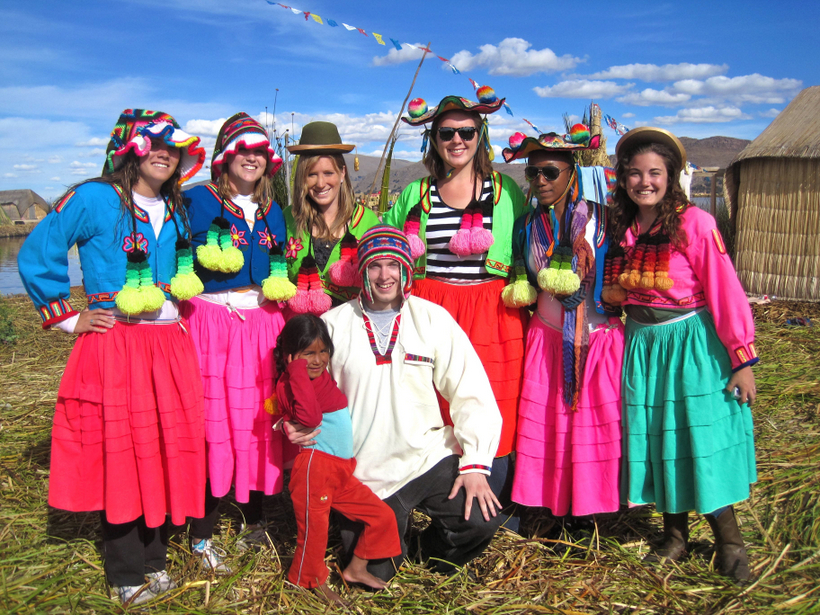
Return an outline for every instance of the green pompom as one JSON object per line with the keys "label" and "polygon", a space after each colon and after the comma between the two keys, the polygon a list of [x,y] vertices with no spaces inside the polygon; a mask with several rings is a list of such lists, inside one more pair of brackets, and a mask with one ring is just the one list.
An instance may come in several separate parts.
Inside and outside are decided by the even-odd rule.
{"label": "green pompom", "polygon": [[117,308],[123,313],[127,315],[135,315],[144,312],[144,298],[138,289],[126,284],[121,291],[116,295],[115,301]]}
{"label": "green pompom", "polygon": [[537,291],[525,278],[522,280],[517,280],[513,283],[506,286],[502,291],[502,300],[507,307],[515,308],[526,307],[533,304],[537,299]]}
{"label": "green pompom", "polygon": [[262,290],[265,297],[270,300],[280,302],[286,301],[295,296],[297,291],[296,286],[289,281],[286,277],[279,277],[271,276],[264,280],[262,286]]}
{"label": "green pompom", "polygon": [[580,287],[580,278],[569,269],[563,269],[563,267],[557,276],[554,284],[555,294],[564,295],[570,295],[577,291]]}
{"label": "green pompom", "polygon": [[229,229],[221,229],[219,235],[218,241],[220,248],[224,251],[233,246],[233,242],[230,231]]}
{"label": "green pompom", "polygon": [[555,281],[556,281],[558,274],[558,266],[552,266],[557,264],[554,260],[548,268],[541,269],[537,276],[537,282],[540,288],[549,292],[554,292]]}
{"label": "green pompom", "polygon": [[180,271],[172,278],[170,291],[173,296],[180,300],[187,300],[202,293],[205,290],[203,284],[196,274],[192,272],[184,272]]}
{"label": "green pompom", "polygon": [[196,253],[198,262],[205,268],[212,271],[220,271],[220,265],[222,257],[222,251],[217,244],[204,244],[197,247]]}
{"label": "green pompom", "polygon": [[143,297],[144,305],[143,311],[152,312],[160,309],[164,303],[166,299],[165,293],[156,286],[152,285],[148,286],[142,285],[140,289],[140,293]]}
{"label": "green pompom", "polygon": [[240,271],[244,264],[244,256],[240,250],[232,245],[227,248],[223,248],[220,264],[220,270],[226,273],[234,273]]}

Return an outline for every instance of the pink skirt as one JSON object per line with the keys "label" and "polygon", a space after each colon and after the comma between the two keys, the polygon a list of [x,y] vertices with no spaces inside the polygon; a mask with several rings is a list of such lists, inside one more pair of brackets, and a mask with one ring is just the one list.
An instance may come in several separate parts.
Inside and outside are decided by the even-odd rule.
{"label": "pink skirt", "polygon": [[617,511],[619,507],[619,465],[621,454],[621,375],[624,346],[624,328],[618,319],[610,319],[610,326],[601,324],[590,334],[589,351],[577,411],[573,412],[563,402],[562,334],[536,316],[532,318],[528,331],[523,384],[519,414],[516,468],[512,496],[513,500],[524,505],[549,508],[556,517],[571,514],[578,516]]}
{"label": "pink skirt", "polygon": [[143,516],[148,527],[162,526],[170,514],[173,524],[184,524],[186,516],[200,517],[204,514],[205,453],[202,386],[192,339],[179,324],[126,324],[118,322],[105,334],[87,333],[79,336],[69,358],[60,386],[53,424],[49,500],[50,506],[71,511],[105,510],[109,523],[122,524]]}
{"label": "pink skirt", "polygon": [[276,371],[273,353],[277,337],[285,322],[277,303],[269,302],[258,308],[229,311],[226,307],[198,298],[180,302],[180,311],[187,318],[201,367],[205,401],[205,436],[207,443],[207,470],[213,496],[225,496],[233,483],[237,502],[248,502],[250,489],[270,495],[282,491],[283,444],[281,434],[272,430],[272,416],[264,410],[264,400],[273,394]]}

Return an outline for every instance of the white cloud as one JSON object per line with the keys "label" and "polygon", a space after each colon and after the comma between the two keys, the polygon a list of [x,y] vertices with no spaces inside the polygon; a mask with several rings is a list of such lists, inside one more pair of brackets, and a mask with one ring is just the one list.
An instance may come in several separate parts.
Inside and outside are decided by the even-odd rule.
{"label": "white cloud", "polygon": [[687,79],[675,82],[672,87],[672,91],[697,96],[708,96],[719,97],[737,104],[743,103],[762,104],[782,104],[798,92],[802,86],[802,81],[795,79],[776,79],[755,73],[750,75],[734,77],[717,76],[702,80]]}
{"label": "white cloud", "polygon": [[[394,48],[389,50],[387,56],[377,56],[372,59],[372,66],[384,66],[398,64],[410,61],[419,61],[424,52],[418,48],[414,50],[405,43],[400,51]],[[416,47],[423,47],[423,44],[416,44]],[[435,56],[428,55],[428,60]]]}
{"label": "white cloud", "polygon": [[620,117],[629,118],[635,117],[635,114],[630,112],[627,112],[620,115],[622,116]]}
{"label": "white cloud", "polygon": [[17,170],[30,171],[39,170],[39,167],[37,165],[29,164],[16,164],[12,167]]}
{"label": "white cloud", "polygon": [[93,137],[89,139],[75,144],[78,147],[106,147],[110,139],[108,138]]}
{"label": "white cloud", "polygon": [[[462,71],[469,71],[481,68],[486,69],[490,75],[527,76],[541,72],[550,73],[572,69],[584,60],[567,54],[559,57],[549,47],[540,50],[530,49],[533,45],[524,39],[516,38],[506,38],[500,42],[498,46],[488,44],[480,46],[480,53],[474,55],[466,50],[460,51],[450,57],[450,62]],[[450,69],[445,64],[444,69]]]}
{"label": "white cloud", "polygon": [[101,159],[104,158],[106,149],[99,148],[97,149],[93,149],[85,151],[82,151],[76,155],[79,157],[86,158],[97,157]]}
{"label": "white cloud", "polygon": [[54,155],[56,156],[51,156],[48,160],[49,165],[50,164],[58,164],[62,162],[62,158],[59,156]]}
{"label": "white cloud", "polygon": [[218,118],[220,119],[210,120],[194,119],[186,122],[183,128],[187,133],[201,137],[206,136],[216,137],[227,118]]}
{"label": "white cloud", "polygon": [[728,71],[728,65],[678,63],[680,64],[668,64],[660,66],[653,64],[633,64],[613,66],[604,71],[588,75],[588,79],[636,79],[648,82],[677,81],[683,79],[702,79],[724,74]]}
{"label": "white cloud", "polygon": [[684,93],[677,93],[673,94],[666,90],[656,90],[651,88],[647,88],[639,92],[631,92],[622,97],[617,98],[617,101],[626,104],[641,106],[653,106],[657,105],[664,106],[679,106],[691,99],[691,95]]}
{"label": "white cloud", "polygon": [[5,173],[4,176],[6,178],[17,178],[18,176],[17,174],[11,173]]}
{"label": "white cloud", "polygon": [[762,117],[774,118],[775,117],[780,114],[780,110],[773,108],[772,108],[767,111],[761,112],[758,114]]}
{"label": "white cloud", "polygon": [[49,181],[53,181],[56,182],[61,181],[61,178],[58,176],[53,177],[49,178]]}
{"label": "white cloud", "polygon": [[535,87],[534,90],[538,96],[545,98],[592,98],[603,99],[610,98],[622,94],[631,88],[634,84],[619,85],[611,81],[596,81],[583,79],[560,82],[554,86],[539,87]]}
{"label": "white cloud", "polygon": [[719,123],[740,120],[750,119],[751,116],[744,114],[738,107],[730,106],[723,107],[707,106],[707,107],[684,109],[678,111],[676,115],[672,116],[663,116],[655,117],[654,121],[660,124],[691,123]]}

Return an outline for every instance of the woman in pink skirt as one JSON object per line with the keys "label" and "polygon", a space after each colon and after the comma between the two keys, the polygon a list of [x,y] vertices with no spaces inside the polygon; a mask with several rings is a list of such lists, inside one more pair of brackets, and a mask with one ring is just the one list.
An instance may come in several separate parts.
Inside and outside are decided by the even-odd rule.
{"label": "woman in pink skirt", "polygon": [[270,294],[266,283],[280,258],[284,264],[280,246],[284,244],[286,232],[281,207],[272,199],[269,179],[283,164],[271,146],[266,130],[246,113],[238,113],[225,121],[217,137],[211,164],[211,182],[185,191],[196,253],[196,269],[203,282],[206,292],[181,305],[197,349],[204,383],[209,490],[206,496],[206,516],[191,523],[190,532],[193,554],[200,556],[204,565],[217,572],[229,572],[211,543],[219,500],[233,487],[244,518],[245,541],[261,547],[267,542],[263,528],[262,497],[282,491],[282,441],[280,432],[273,432],[271,417],[264,409],[264,400],[273,394],[275,370],[272,352],[284,322],[277,300],[287,298]]}
{"label": "woman in pink skirt", "polygon": [[[543,134],[537,139],[516,135],[510,140],[517,146],[503,150],[506,161],[528,157],[525,173],[539,205],[516,221],[513,236],[516,255],[516,282],[505,290],[505,300],[511,305],[537,304],[528,328],[517,442],[517,462],[512,500],[528,506],[549,508],[554,516],[581,516],[619,510],[620,414],[620,383],[624,341],[622,325],[615,312],[601,302],[602,274],[607,247],[605,203],[587,202],[582,195],[596,192],[581,189],[581,168],[575,164],[573,152],[598,147],[598,140],[577,124],[570,135]],[[584,174],[585,178],[599,177],[605,189],[605,175],[602,168],[598,174]],[[536,298],[534,286],[541,288]]]}
{"label": "woman in pink skirt", "polygon": [[[197,173],[206,157],[198,138],[186,134],[169,114],[130,108],[122,113],[111,135],[102,176],[71,187],[27,238],[19,254],[19,269],[25,286],[43,319],[43,328],[55,327],[78,336],[59,387],[52,434],[49,505],[69,511],[101,511],[105,573],[120,602],[138,604],[176,587],[166,571],[167,517],[175,524],[183,524],[188,516],[202,516],[205,482],[202,388],[194,345],[179,316],[175,299],[190,297],[203,289],[194,272],[180,184]],[[69,303],[70,288],[66,252],[77,244],[89,307],[78,313]]]}

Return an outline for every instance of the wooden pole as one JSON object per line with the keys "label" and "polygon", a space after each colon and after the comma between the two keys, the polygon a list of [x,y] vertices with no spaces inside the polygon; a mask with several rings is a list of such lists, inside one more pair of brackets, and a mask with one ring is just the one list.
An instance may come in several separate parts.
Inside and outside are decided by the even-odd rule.
{"label": "wooden pole", "polygon": [[411,95],[413,88],[421,67],[428,52],[431,42],[428,42],[426,46],[419,64],[416,71],[410,87],[398,114],[395,123],[387,140],[378,166],[372,183],[367,195],[368,200],[373,192],[377,181],[379,172],[381,169],[388,149],[398,126],[404,108]]}
{"label": "wooden pole", "polygon": [[287,150],[289,134],[286,129],[284,136],[285,171],[286,183],[286,193],[288,196],[288,203],[290,203],[290,185],[291,187],[290,178],[291,174],[290,161],[290,157]]}
{"label": "wooden pole", "polygon": [[710,192],[710,212],[713,217],[716,218],[716,193],[717,173],[711,173]]}

